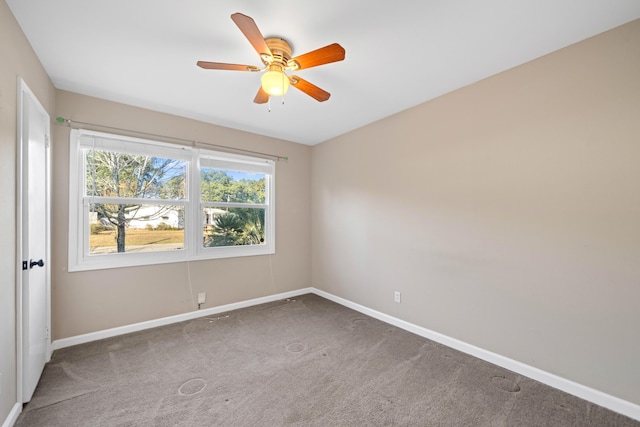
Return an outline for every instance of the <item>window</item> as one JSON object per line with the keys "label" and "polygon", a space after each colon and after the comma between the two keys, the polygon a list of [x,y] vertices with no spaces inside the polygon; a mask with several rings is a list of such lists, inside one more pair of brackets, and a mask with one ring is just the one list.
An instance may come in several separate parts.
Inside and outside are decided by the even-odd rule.
{"label": "window", "polygon": [[274,161],[90,131],[72,130],[70,141],[69,271],[76,271],[195,260],[266,254],[274,253]]}

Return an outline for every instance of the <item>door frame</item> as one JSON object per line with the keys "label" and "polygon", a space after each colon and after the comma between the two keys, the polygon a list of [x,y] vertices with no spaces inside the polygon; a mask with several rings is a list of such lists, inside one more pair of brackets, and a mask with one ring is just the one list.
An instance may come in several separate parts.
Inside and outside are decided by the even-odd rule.
{"label": "door frame", "polygon": [[[23,242],[24,220],[23,222],[25,196],[23,194],[23,186],[24,182],[23,175],[26,169],[24,151],[25,145],[24,112],[25,98],[29,97],[35,106],[49,119],[49,115],[42,105],[23,79],[18,76],[17,95],[17,126],[16,197],[16,337],[16,398],[19,403],[24,403],[23,392],[24,385],[23,316],[23,276],[24,272],[23,265],[23,254],[24,246]],[[50,361],[52,351],[51,340],[51,202],[51,158],[50,151],[51,131],[50,120],[47,120],[46,131],[45,151],[46,209],[46,221],[45,266],[46,308],[47,312],[45,316],[47,332],[46,355],[46,362]]]}

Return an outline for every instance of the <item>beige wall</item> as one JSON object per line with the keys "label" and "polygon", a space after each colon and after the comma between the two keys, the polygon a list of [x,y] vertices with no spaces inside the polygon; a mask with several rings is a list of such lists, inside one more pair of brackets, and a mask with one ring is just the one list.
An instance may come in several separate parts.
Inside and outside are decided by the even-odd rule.
{"label": "beige wall", "polygon": [[58,91],[55,115],[74,120],[236,147],[289,157],[288,161],[279,161],[276,165],[276,254],[272,256],[259,256],[71,273],[67,273],[69,127],[54,125],[53,165],[54,172],[53,183],[52,308],[54,339],[58,339],[191,311],[195,309],[189,285],[190,279],[195,299],[198,292],[207,292],[206,308],[303,288],[310,286],[310,147],[133,107],[66,92]]}
{"label": "beige wall", "polygon": [[7,5],[4,1],[0,1],[0,208],[0,224],[2,224],[2,237],[0,241],[0,395],[0,423],[4,422],[16,401],[16,374],[15,303],[16,267],[19,261],[15,253],[16,245],[16,148],[17,96],[18,78],[22,77],[47,111],[52,112],[55,98],[55,90],[44,70],[40,64]]}
{"label": "beige wall", "polygon": [[[312,148],[66,92],[55,91],[4,1],[0,1],[0,202],[4,237],[0,241],[0,421],[5,419],[15,402],[15,238],[16,78],[21,75],[52,116],[223,144],[288,156],[290,161],[277,163],[277,255],[73,273],[67,273],[68,199],[68,128],[53,125],[53,335],[57,339],[193,310],[188,279],[195,292],[207,292],[209,307],[312,286],[639,404],[640,342],[638,338],[640,287],[640,105],[640,21],[630,24]],[[402,304],[392,303],[394,289],[403,292]]]}
{"label": "beige wall", "polygon": [[[640,400],[640,157],[640,20],[619,28],[324,143],[312,148],[312,286],[361,304],[638,404]],[[402,304],[393,303],[393,290],[402,291]]]}

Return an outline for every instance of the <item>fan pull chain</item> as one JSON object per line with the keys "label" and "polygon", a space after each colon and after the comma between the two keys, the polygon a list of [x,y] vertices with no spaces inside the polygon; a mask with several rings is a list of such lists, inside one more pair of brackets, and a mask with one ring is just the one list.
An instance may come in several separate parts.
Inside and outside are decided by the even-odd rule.
{"label": "fan pull chain", "polygon": [[268,100],[268,112],[271,112],[271,97],[269,97]]}
{"label": "fan pull chain", "polygon": [[285,81],[284,79],[288,77],[286,76],[283,71],[282,86],[282,105],[286,104],[285,103]]}

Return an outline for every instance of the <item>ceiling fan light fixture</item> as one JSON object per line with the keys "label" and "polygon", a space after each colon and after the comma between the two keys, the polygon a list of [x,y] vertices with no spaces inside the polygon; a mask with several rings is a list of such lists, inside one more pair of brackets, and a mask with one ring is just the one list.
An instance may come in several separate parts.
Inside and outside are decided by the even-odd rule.
{"label": "ceiling fan light fixture", "polygon": [[264,91],[271,96],[281,96],[285,94],[288,90],[289,86],[289,80],[285,73],[280,69],[275,69],[271,68],[261,77],[261,84]]}

